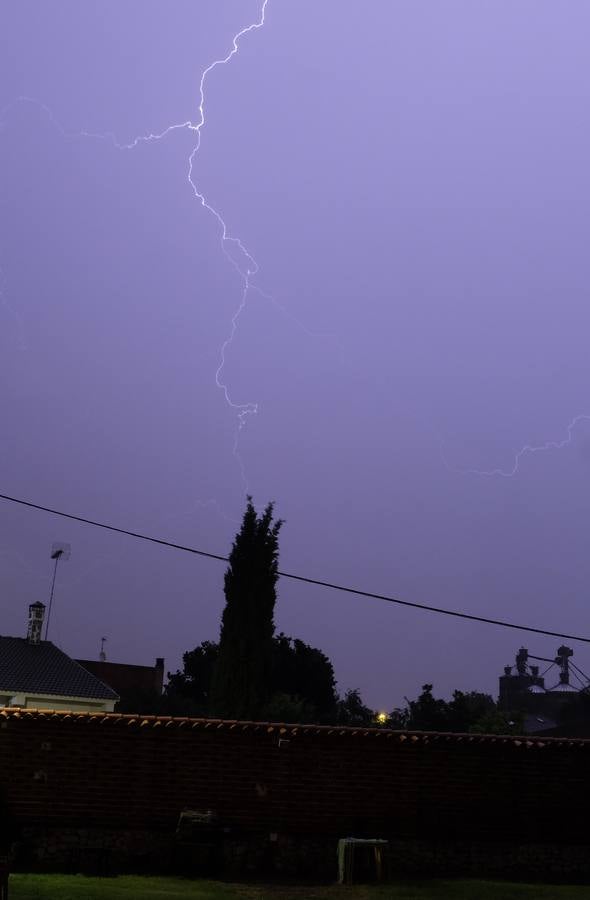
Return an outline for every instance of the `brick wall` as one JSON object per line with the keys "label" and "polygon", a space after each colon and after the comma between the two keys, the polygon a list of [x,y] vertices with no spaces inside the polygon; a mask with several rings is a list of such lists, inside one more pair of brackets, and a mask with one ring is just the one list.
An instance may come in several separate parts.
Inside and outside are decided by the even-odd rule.
{"label": "brick wall", "polygon": [[374,730],[236,723],[95,714],[23,712],[0,712],[0,778],[14,815],[24,825],[120,829],[173,830],[182,808],[211,809],[235,834],[276,834],[332,840],[346,835],[387,837],[397,841],[509,842],[559,845],[584,843],[590,796],[590,741],[411,734]]}
{"label": "brick wall", "polygon": [[229,825],[266,828],[276,831],[334,834],[349,830],[380,831],[421,838],[443,826],[447,834],[494,835],[501,826],[503,834],[572,838],[578,831],[590,802],[590,741],[503,739],[438,735],[409,735],[386,731],[277,726],[141,718],[119,715],[23,713],[2,714],[0,725],[0,771],[13,810],[20,819],[40,821],[84,819],[86,823],[165,827],[175,824],[182,808],[214,809]]}

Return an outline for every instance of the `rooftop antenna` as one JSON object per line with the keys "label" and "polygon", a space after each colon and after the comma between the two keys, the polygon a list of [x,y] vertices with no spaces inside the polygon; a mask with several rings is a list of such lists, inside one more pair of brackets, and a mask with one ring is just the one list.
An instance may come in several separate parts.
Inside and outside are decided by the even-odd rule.
{"label": "rooftop antenna", "polygon": [[65,543],[53,543],[50,558],[55,561],[52,579],[48,612],[46,623],[45,640],[48,640],[48,631],[54,593],[58,562],[62,559],[66,560],[70,558],[71,548],[69,544]]}
{"label": "rooftop antenna", "polygon": [[103,636],[101,639],[101,649],[99,655],[99,660],[102,662],[106,661],[106,653],[104,649],[105,642],[107,641],[107,638]]}

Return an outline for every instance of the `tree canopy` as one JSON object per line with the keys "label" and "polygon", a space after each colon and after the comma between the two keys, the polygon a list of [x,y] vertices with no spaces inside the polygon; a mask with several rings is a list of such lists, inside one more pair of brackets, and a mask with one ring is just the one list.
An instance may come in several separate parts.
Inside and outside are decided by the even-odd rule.
{"label": "tree canopy", "polygon": [[207,640],[183,655],[183,669],[170,676],[160,708],[170,713],[297,722],[334,723],[353,726],[379,726],[399,729],[453,732],[507,733],[522,728],[522,715],[501,711],[490,695],[476,691],[454,691],[450,701],[434,697],[432,684],[424,684],[418,697],[387,715],[377,714],[364,703],[359,690],[348,690],[343,697],[338,697],[332,663],[324,653],[301,640],[281,633],[275,635],[274,613],[277,595],[280,519],[275,519],[271,502],[259,516],[249,496],[245,513],[232,547],[224,580],[225,604],[222,616],[219,642]]}
{"label": "tree canopy", "polygon": [[222,616],[218,658],[215,667],[211,686],[210,707],[217,715],[244,718],[255,717],[270,698],[272,663],[272,644],[274,633],[274,611],[276,600],[276,584],[278,577],[278,538],[282,523],[281,519],[274,521],[273,503],[269,503],[259,516],[249,496],[241,527],[234,541],[224,581],[225,605]]}
{"label": "tree canopy", "polygon": [[172,709],[176,706],[185,709],[195,715],[206,716],[209,712],[210,695],[213,672],[219,656],[219,644],[211,641],[204,641],[194,649],[183,654],[183,670],[170,675],[166,689],[167,698]]}
{"label": "tree canopy", "polygon": [[278,693],[301,699],[313,708],[316,715],[321,719],[332,714],[337,701],[335,676],[332,664],[326,655],[320,650],[311,646],[299,639],[281,633],[274,638],[273,649],[272,694]]}
{"label": "tree canopy", "polygon": [[394,710],[389,718],[390,727],[402,728],[413,730],[448,732],[509,733],[522,728],[522,714],[515,712],[505,712],[498,709],[498,705],[490,695],[476,691],[466,692],[455,690],[450,701],[433,697],[433,684],[423,684],[421,693],[416,700],[408,701],[407,708]]}
{"label": "tree canopy", "polygon": [[[275,720],[309,722],[333,721],[337,700],[333,667],[329,659],[322,651],[307,644],[299,639],[293,639],[281,633],[272,639],[271,669],[268,701],[257,710],[258,717]],[[193,650],[185,653],[183,657],[183,670],[171,675],[166,689],[171,708],[183,706],[194,715],[206,715],[214,712],[209,704],[213,676],[220,654],[219,643],[206,641]]]}

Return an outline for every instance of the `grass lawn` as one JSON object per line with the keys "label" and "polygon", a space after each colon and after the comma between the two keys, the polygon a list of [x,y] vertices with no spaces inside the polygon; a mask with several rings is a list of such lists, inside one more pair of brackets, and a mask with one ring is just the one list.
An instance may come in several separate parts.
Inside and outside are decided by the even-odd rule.
{"label": "grass lawn", "polygon": [[131,876],[119,876],[115,878],[96,878],[79,875],[46,875],[12,874],[9,880],[9,900],[112,900],[147,900],[167,898],[171,900],[190,898],[194,900],[236,900],[236,892],[229,887],[221,884],[204,881],[192,881],[187,879]]}
{"label": "grass lawn", "polygon": [[279,886],[241,885],[188,879],[129,876],[99,879],[81,876],[41,875],[14,874],[10,879],[10,900],[155,900],[159,898],[203,900],[383,900],[388,897],[392,900],[590,900],[590,886],[564,886],[516,884],[501,882],[466,880],[417,882],[370,887],[347,887]]}

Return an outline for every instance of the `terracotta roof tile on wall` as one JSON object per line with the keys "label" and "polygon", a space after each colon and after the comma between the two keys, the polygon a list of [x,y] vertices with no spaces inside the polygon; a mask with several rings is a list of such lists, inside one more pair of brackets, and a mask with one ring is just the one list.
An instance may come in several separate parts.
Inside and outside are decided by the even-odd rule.
{"label": "terracotta roof tile on wall", "polygon": [[341,740],[360,738],[371,740],[392,741],[410,746],[422,746],[430,744],[474,746],[483,744],[528,749],[550,747],[573,747],[590,750],[590,739],[578,738],[521,736],[517,735],[487,735],[467,733],[429,732],[405,732],[379,728],[229,720],[99,712],[81,712],[8,708],[0,711],[0,719],[50,719],[54,721],[80,721],[95,722],[116,727],[181,728],[240,734],[244,732],[265,733],[279,738],[299,735],[318,735]]}

